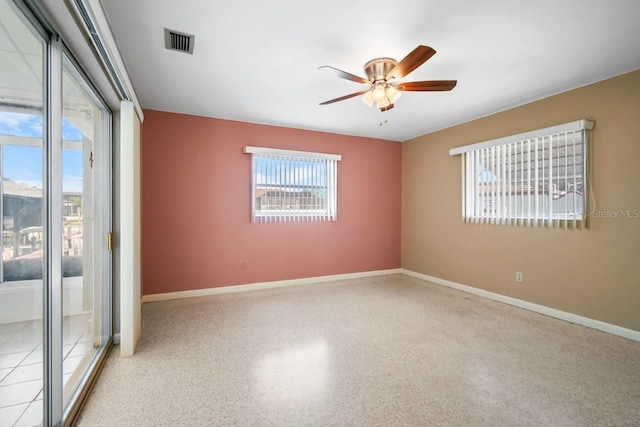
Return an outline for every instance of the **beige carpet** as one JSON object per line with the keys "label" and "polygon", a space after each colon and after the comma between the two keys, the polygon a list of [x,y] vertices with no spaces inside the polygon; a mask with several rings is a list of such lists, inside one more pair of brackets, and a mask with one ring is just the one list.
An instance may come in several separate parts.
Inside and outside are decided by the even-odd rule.
{"label": "beige carpet", "polygon": [[143,335],[134,358],[119,358],[117,350],[113,351],[79,421],[82,426],[387,426],[402,425],[509,426],[513,425],[552,426],[640,425],[640,343],[628,340],[400,275],[144,304],[143,311]]}

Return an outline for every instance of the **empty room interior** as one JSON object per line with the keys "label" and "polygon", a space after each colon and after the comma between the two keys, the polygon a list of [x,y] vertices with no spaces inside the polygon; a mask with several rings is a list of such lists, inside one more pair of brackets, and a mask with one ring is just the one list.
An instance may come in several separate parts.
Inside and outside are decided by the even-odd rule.
{"label": "empty room interior", "polygon": [[3,258],[0,267],[0,426],[114,425],[352,426],[640,425],[640,167],[640,3],[635,0],[498,1],[298,2],[292,0],[220,2],[201,0],[0,0],[0,178]]}

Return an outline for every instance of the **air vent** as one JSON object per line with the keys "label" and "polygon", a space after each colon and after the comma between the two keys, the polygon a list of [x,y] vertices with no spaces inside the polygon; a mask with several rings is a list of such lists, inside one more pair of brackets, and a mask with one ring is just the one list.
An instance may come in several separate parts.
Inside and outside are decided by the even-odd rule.
{"label": "air vent", "polygon": [[186,53],[193,54],[194,44],[194,37],[196,36],[171,30],[165,28],[164,35],[165,33],[165,45],[166,49],[174,50]]}

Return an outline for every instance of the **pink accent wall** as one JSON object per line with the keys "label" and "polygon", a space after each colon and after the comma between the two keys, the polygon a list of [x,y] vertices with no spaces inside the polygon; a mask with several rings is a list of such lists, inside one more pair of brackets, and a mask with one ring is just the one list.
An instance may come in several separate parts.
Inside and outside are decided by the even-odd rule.
{"label": "pink accent wall", "polygon": [[[397,142],[254,124],[149,110],[145,110],[145,120],[142,127],[142,260],[143,294],[151,294],[243,284],[396,268],[400,268],[401,146]],[[247,145],[306,151],[326,152],[343,155],[338,167],[338,222],[271,223],[250,223],[250,183],[251,157],[242,150]]]}

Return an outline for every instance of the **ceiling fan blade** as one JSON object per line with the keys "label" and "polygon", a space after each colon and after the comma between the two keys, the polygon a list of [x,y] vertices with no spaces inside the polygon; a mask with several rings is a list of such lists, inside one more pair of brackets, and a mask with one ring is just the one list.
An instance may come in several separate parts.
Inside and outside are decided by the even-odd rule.
{"label": "ceiling fan blade", "polygon": [[328,69],[332,71],[338,77],[360,83],[370,84],[370,81],[362,77],[357,76],[341,70],[330,66],[321,66],[317,68],[320,69]]}
{"label": "ceiling fan blade", "polygon": [[425,62],[437,52],[432,48],[427,46],[419,45],[396,65],[386,76],[387,80],[394,78],[399,79],[407,75]]}
{"label": "ceiling fan blade", "polygon": [[320,103],[319,105],[325,105],[337,102],[361,95],[369,91],[367,90],[363,90],[365,91],[361,91],[353,93],[337,98]]}
{"label": "ceiling fan blade", "polygon": [[413,82],[397,83],[396,89],[400,91],[450,91],[456,86],[457,82],[456,80],[433,80],[429,81],[421,81]]}

